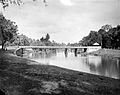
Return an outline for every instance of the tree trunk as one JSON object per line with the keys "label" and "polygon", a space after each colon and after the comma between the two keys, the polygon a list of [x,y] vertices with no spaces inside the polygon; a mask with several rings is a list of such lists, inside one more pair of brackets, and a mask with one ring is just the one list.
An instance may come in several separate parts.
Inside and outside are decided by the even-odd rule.
{"label": "tree trunk", "polygon": [[4,48],[5,42],[6,41],[2,41],[2,50],[6,49]]}

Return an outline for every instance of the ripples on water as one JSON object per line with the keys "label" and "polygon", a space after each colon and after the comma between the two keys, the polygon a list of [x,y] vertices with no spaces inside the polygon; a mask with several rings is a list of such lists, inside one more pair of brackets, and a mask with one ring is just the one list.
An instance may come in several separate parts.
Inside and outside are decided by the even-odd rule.
{"label": "ripples on water", "polygon": [[53,65],[65,68],[74,70],[79,71],[86,72],[88,73],[100,75],[114,78],[119,79],[120,79],[120,60],[118,59],[111,59],[107,57],[95,56],[81,56],[80,54],[76,57],[75,58],[74,53],[70,52],[69,52],[67,56],[65,56],[64,52],[60,51],[62,52],[54,52],[46,54],[47,53],[33,53],[33,52],[25,54],[24,55],[23,57],[26,57],[36,61],[40,63],[49,65]]}

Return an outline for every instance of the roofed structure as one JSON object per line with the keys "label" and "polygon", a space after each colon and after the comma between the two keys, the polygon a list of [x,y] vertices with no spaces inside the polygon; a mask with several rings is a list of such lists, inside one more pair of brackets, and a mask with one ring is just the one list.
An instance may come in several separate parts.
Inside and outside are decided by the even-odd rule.
{"label": "roofed structure", "polygon": [[100,44],[96,42],[96,43],[93,44],[93,46],[100,46]]}

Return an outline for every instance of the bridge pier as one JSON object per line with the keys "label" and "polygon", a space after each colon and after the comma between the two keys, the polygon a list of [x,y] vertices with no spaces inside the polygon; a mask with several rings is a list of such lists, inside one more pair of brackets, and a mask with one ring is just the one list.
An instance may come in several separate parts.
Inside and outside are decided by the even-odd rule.
{"label": "bridge pier", "polygon": [[66,47],[64,53],[65,53],[65,57],[69,56],[68,55],[68,49]]}
{"label": "bridge pier", "polygon": [[84,52],[87,52],[87,48],[84,48]]}
{"label": "bridge pier", "polygon": [[44,49],[45,54],[47,54],[47,49]]}
{"label": "bridge pier", "polygon": [[21,49],[21,53],[23,56],[24,52],[24,49],[22,47]]}
{"label": "bridge pier", "polygon": [[77,55],[77,48],[75,48],[74,53],[76,57]]}

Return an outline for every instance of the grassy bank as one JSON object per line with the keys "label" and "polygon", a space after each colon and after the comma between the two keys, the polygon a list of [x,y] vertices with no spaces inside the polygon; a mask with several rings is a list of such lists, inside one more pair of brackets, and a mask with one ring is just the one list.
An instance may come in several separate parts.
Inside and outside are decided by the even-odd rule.
{"label": "grassy bank", "polygon": [[100,50],[89,53],[88,54],[102,56],[104,56],[116,58],[120,58],[120,50],[107,49],[100,49]]}
{"label": "grassy bank", "polygon": [[80,72],[70,70],[61,68],[54,66],[45,65],[41,64],[37,65],[38,63],[34,61],[29,60],[24,58],[17,57],[7,52],[6,53],[1,51],[0,52],[0,90],[6,93],[6,95],[119,95],[120,91],[120,80],[118,80],[101,76],[94,75]]}

